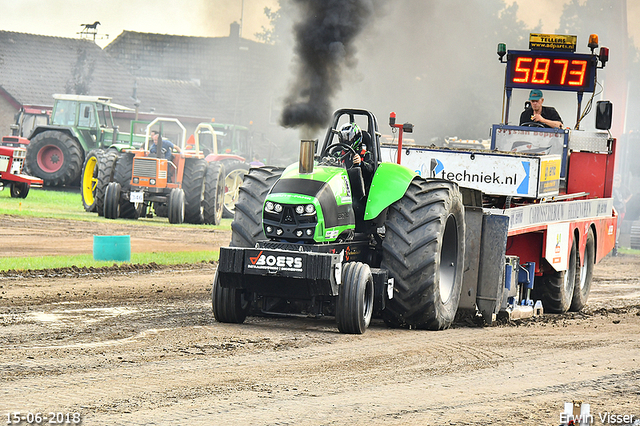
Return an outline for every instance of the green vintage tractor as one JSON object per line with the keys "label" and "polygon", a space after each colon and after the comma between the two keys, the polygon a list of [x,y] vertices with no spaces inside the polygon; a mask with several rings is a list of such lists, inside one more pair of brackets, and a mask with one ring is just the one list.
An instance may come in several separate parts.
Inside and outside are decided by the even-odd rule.
{"label": "green vintage tractor", "polygon": [[[301,141],[300,162],[283,169],[269,166],[251,169],[241,185],[233,223],[231,246],[221,249],[218,269],[214,278],[212,293],[213,314],[219,322],[242,323],[248,315],[334,316],[339,330],[344,333],[364,333],[374,315],[383,318],[388,325],[443,330],[451,325],[458,307],[463,277],[465,225],[461,191],[455,183],[438,179],[424,179],[402,165],[381,162],[378,122],[371,112],[358,109],[341,109],[336,112],[317,155],[316,141]],[[369,183],[359,167],[346,168],[341,158],[351,154],[349,146],[340,142],[336,132],[342,124],[356,122],[363,130],[363,142],[373,157],[374,173]]]}
{"label": "green vintage tractor", "polygon": [[[30,135],[25,165],[29,174],[42,178],[45,186],[62,186],[76,184],[81,176],[85,159],[92,150],[101,150],[117,144],[131,144],[133,135],[119,132],[113,120],[112,110],[132,111],[131,109],[111,102],[111,98],[105,97],[55,94],[50,124],[37,126]],[[138,138],[137,142],[141,143],[144,138]]]}

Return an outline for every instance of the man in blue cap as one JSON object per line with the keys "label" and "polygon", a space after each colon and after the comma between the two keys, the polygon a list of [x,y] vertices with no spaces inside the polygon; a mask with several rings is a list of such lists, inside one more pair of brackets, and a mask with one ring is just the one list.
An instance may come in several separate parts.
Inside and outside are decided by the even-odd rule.
{"label": "man in blue cap", "polygon": [[538,89],[533,89],[530,93],[529,99],[531,106],[523,111],[520,117],[520,126],[537,125],[540,127],[555,128],[561,128],[563,125],[562,119],[554,107],[545,107],[542,105],[544,100],[542,91]]}

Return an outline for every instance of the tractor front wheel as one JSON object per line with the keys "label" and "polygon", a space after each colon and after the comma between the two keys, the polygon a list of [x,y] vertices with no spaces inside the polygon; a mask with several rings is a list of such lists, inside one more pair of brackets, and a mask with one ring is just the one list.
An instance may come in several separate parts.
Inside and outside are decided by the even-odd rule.
{"label": "tractor front wheel", "polygon": [[374,289],[373,278],[369,266],[360,262],[348,262],[342,265],[342,283],[336,305],[336,321],[340,332],[351,334],[363,334],[369,326],[373,314],[374,294]]}
{"label": "tractor front wheel", "polygon": [[115,182],[112,182],[107,185],[105,192],[104,203],[104,217],[108,219],[118,219],[120,212],[120,201],[121,187],[119,183]]}
{"label": "tractor front wheel", "polygon": [[239,198],[239,189],[243,183],[244,178],[247,173],[249,173],[250,168],[249,164],[238,161],[230,161],[225,163],[225,172],[226,170],[225,181],[224,208],[223,217],[228,218],[233,218],[235,213],[235,206]]}
{"label": "tractor front wheel", "polygon": [[106,188],[109,183],[113,181],[116,164],[118,157],[118,151],[114,149],[108,149],[101,157],[99,163],[95,193],[96,199],[96,209],[95,209],[99,216],[104,216],[104,201]]}
{"label": "tractor front wheel", "polygon": [[25,182],[12,182],[10,188],[10,194],[12,198],[26,198],[29,192],[30,186],[30,184]]}
{"label": "tractor front wheel", "polygon": [[85,211],[90,212],[95,212],[96,210],[97,197],[96,190],[98,179],[99,165],[104,152],[102,149],[96,149],[89,152],[86,158],[82,169],[81,186],[81,197]]}
{"label": "tractor front wheel", "polygon": [[224,190],[225,186],[224,179],[225,173],[223,164],[219,162],[210,162],[207,166],[205,178],[205,191],[203,204],[204,206],[204,223],[207,224],[219,225],[222,218],[224,206]]}
{"label": "tractor front wheel", "polygon": [[[129,193],[131,188],[131,182],[133,171],[133,163],[134,155],[129,153],[121,153],[116,161],[114,175],[114,181],[120,184],[122,192]],[[133,203],[126,197],[121,197],[120,202],[120,217],[127,219],[137,219],[144,214],[146,207],[146,203]]]}
{"label": "tractor front wheel", "polygon": [[249,312],[251,305],[250,300],[247,293],[241,289],[229,288],[225,288],[221,286],[218,272],[216,271],[214,278],[212,289],[212,308],[215,319],[219,322],[226,323],[235,323],[239,324],[244,322]]}
{"label": "tractor front wheel", "polygon": [[464,261],[465,224],[462,197],[457,185],[446,180],[414,178],[404,196],[390,206],[385,224],[385,237],[382,244],[383,256],[381,268],[389,270],[389,276],[394,278],[394,296],[387,303],[382,315],[389,325],[436,330],[448,328],[455,318],[461,293]]}
{"label": "tractor front wheel", "polygon": [[168,219],[171,224],[181,224],[184,222],[185,212],[185,195],[183,190],[178,188],[173,188],[170,193],[168,205]]}

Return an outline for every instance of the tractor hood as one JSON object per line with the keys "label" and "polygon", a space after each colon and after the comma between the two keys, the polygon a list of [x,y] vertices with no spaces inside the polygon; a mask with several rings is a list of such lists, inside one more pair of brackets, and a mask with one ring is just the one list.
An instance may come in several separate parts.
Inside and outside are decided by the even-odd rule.
{"label": "tractor hood", "polygon": [[263,208],[263,229],[268,239],[293,242],[334,242],[341,234],[352,232],[355,227],[355,220],[347,172],[344,168],[314,165],[313,173],[300,173],[297,163],[288,167],[267,195]]}

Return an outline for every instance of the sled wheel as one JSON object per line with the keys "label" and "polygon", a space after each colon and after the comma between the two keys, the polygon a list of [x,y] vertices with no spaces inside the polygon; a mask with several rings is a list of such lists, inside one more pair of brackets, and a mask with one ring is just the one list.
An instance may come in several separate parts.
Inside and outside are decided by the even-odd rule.
{"label": "sled wheel", "polygon": [[177,188],[173,188],[170,193],[168,205],[168,219],[171,224],[181,224],[184,222],[185,208],[185,199],[184,190]]}
{"label": "sled wheel", "polygon": [[385,237],[382,244],[383,254],[381,268],[389,270],[389,276],[394,278],[394,296],[386,305],[383,315],[386,322],[391,325],[436,330],[448,328],[454,320],[458,307],[461,292],[464,261],[464,246],[465,232],[464,213],[461,194],[456,184],[443,180],[414,178],[404,196],[390,206],[385,224]]}
{"label": "sled wheel", "polygon": [[534,283],[533,298],[542,300],[544,311],[551,313],[564,313],[568,311],[571,305],[578,270],[577,253],[577,242],[574,237],[570,253],[568,267],[566,271],[555,272],[542,275],[541,285],[537,289]]}
{"label": "sled wheel", "polygon": [[343,269],[342,274],[342,284],[337,298],[336,309],[336,321],[340,332],[351,334],[363,334],[369,326],[372,316],[373,311],[374,293],[373,278],[369,266],[360,262],[349,262],[342,265]]}
{"label": "sled wheel", "polygon": [[83,204],[85,211],[90,212],[95,212],[96,210],[97,197],[96,190],[98,178],[98,174],[100,159],[103,154],[103,149],[96,149],[91,151],[90,151],[86,158],[82,169],[81,186],[80,190]]}
{"label": "sled wheel", "polygon": [[212,289],[212,303],[213,315],[218,322],[227,323],[243,323],[248,313],[251,306],[250,300],[247,296],[246,292],[240,289],[230,288],[223,288],[220,284],[218,272],[216,271],[214,278]]}
{"label": "sled wheel", "polygon": [[579,276],[576,277],[572,300],[570,308],[571,311],[580,311],[585,307],[589,296],[592,281],[595,258],[595,237],[592,229],[589,229],[587,237],[584,255],[579,270]]}

